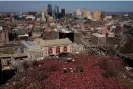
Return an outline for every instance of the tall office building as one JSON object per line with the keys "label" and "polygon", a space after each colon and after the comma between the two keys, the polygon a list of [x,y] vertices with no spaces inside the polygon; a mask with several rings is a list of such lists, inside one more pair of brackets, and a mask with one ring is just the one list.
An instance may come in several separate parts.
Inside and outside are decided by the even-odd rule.
{"label": "tall office building", "polygon": [[59,6],[55,5],[54,11],[56,19],[59,19]]}
{"label": "tall office building", "polygon": [[88,12],[86,8],[85,8],[83,12],[83,17],[89,18],[88,17]]}
{"label": "tall office building", "polygon": [[44,8],[42,11],[42,20],[45,21],[46,21],[45,12]]}
{"label": "tall office building", "polygon": [[90,11],[88,9],[88,18],[92,18],[92,15]]}
{"label": "tall office building", "polygon": [[61,13],[63,16],[64,18],[65,14],[65,9],[61,9]]}
{"label": "tall office building", "polygon": [[53,13],[52,9],[52,5],[50,4],[48,4],[47,11],[48,15],[51,16],[52,16],[52,11]]}
{"label": "tall office building", "polygon": [[101,11],[95,11],[97,12],[93,12],[93,18],[97,20],[101,20],[102,19],[101,15],[102,15]]}
{"label": "tall office building", "polygon": [[76,14],[76,16],[82,16],[82,13],[80,9],[77,9]]}

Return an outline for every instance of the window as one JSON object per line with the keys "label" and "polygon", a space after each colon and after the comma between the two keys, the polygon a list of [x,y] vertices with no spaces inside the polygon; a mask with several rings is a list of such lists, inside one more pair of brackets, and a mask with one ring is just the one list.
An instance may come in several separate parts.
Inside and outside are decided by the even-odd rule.
{"label": "window", "polygon": [[35,54],[35,59],[37,56],[37,54]]}
{"label": "window", "polygon": [[40,53],[41,57],[43,57],[43,53]]}
{"label": "window", "polygon": [[52,54],[53,53],[53,49],[51,47],[49,50],[49,54]]}
{"label": "window", "polygon": [[42,56],[40,52],[39,55],[40,58]]}
{"label": "window", "polygon": [[3,65],[7,65],[7,60],[6,62],[5,60]]}
{"label": "window", "polygon": [[56,53],[60,53],[60,47],[57,47],[56,49]]}
{"label": "window", "polygon": [[42,52],[42,56],[43,58],[43,54]]}
{"label": "window", "polygon": [[3,60],[3,65],[10,65],[10,61],[8,60],[4,61],[6,60]]}
{"label": "window", "polygon": [[67,46],[64,47],[64,52],[67,52]]}

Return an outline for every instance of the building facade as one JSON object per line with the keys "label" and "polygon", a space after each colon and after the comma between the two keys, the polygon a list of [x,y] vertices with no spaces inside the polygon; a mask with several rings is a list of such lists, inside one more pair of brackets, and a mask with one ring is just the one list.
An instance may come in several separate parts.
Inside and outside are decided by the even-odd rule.
{"label": "building facade", "polygon": [[8,42],[9,40],[9,38],[8,31],[0,30],[0,43],[4,42]]}
{"label": "building facade", "polygon": [[114,39],[114,35],[113,34],[109,34],[107,38],[105,34],[93,33],[91,37],[91,43],[98,46],[107,47],[112,47],[116,44],[116,40]]}
{"label": "building facade", "polygon": [[83,12],[83,17],[88,18],[88,12],[86,8],[85,8]]}
{"label": "building facade", "polygon": [[76,16],[82,16],[82,13],[80,9],[77,9],[76,14]]}
{"label": "building facade", "polygon": [[43,59],[44,55],[43,56],[43,51],[41,47],[42,46],[40,46],[34,42],[32,41],[21,41],[21,51],[22,53],[26,53],[27,54],[29,59],[34,60],[39,60]]}
{"label": "building facade", "polygon": [[75,43],[74,42],[72,46],[72,50],[73,54],[75,52],[83,52],[84,50],[84,45]]}
{"label": "building facade", "polygon": [[61,9],[61,12],[64,18],[65,15],[65,9]]}
{"label": "building facade", "polygon": [[50,4],[48,4],[47,10],[47,14],[50,16],[52,16],[53,12],[52,14],[53,11],[52,10],[52,5]]}
{"label": "building facade", "polygon": [[44,57],[45,56],[56,55],[60,53],[65,53],[63,52],[71,53],[72,51],[72,43],[68,38],[62,39],[49,40],[45,40],[38,38],[34,40],[34,41],[42,47]]}
{"label": "building facade", "polygon": [[93,12],[93,18],[97,20],[101,20],[101,11],[95,11],[97,12]]}
{"label": "building facade", "polygon": [[45,21],[46,21],[45,12],[45,10],[43,8],[41,15],[42,13],[42,20]]}
{"label": "building facade", "polygon": [[56,19],[59,19],[59,13],[60,15],[59,10],[59,6],[55,5],[54,12]]}

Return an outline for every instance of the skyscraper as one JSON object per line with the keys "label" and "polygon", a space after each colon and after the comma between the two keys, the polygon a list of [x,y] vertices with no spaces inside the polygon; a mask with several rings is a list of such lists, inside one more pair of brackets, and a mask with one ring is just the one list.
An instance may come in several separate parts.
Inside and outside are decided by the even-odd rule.
{"label": "skyscraper", "polygon": [[93,18],[97,20],[101,20],[102,19],[101,16],[101,11],[97,11],[93,13]]}
{"label": "skyscraper", "polygon": [[55,5],[55,6],[54,10],[56,19],[59,19],[59,6]]}
{"label": "skyscraper", "polygon": [[90,11],[88,9],[88,18],[92,18],[92,15]]}
{"label": "skyscraper", "polygon": [[48,4],[47,11],[48,15],[51,16],[52,16],[52,5],[50,4]]}
{"label": "skyscraper", "polygon": [[61,12],[64,18],[65,15],[65,9],[61,9]]}
{"label": "skyscraper", "polygon": [[45,21],[46,21],[45,14],[44,8],[42,11],[42,20]]}
{"label": "skyscraper", "polygon": [[83,17],[90,18],[92,18],[91,12],[85,8],[83,12]]}
{"label": "skyscraper", "polygon": [[83,17],[89,18],[88,17],[88,12],[86,8],[85,8],[83,12]]}
{"label": "skyscraper", "polygon": [[79,9],[77,9],[76,14],[76,16],[82,16],[81,10]]}

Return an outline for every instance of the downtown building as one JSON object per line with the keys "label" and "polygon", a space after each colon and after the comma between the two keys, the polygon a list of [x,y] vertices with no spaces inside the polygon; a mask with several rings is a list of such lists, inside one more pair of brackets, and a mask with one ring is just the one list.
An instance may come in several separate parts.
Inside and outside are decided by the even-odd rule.
{"label": "downtown building", "polygon": [[42,12],[38,12],[36,16],[36,20],[39,21],[46,21],[46,17],[45,14],[46,16],[45,11],[46,10],[42,9]]}
{"label": "downtown building", "polygon": [[88,18],[88,12],[86,8],[85,8],[83,12],[83,17]]}
{"label": "downtown building", "polygon": [[85,8],[83,12],[83,17],[86,18],[92,18],[91,12]]}
{"label": "downtown building", "polygon": [[76,13],[76,17],[79,18],[83,17],[82,16],[82,13],[80,9],[77,9]]}
{"label": "downtown building", "polygon": [[64,18],[65,14],[65,9],[61,9],[61,13],[63,16]]}
{"label": "downtown building", "polygon": [[55,5],[54,12],[55,17],[58,21],[59,17],[59,13],[60,14],[59,10],[59,6]]}
{"label": "downtown building", "polygon": [[9,35],[7,30],[2,30],[5,28],[1,27],[0,28],[0,43],[7,42],[9,41]]}
{"label": "downtown building", "polygon": [[99,11],[100,10],[93,12],[93,18],[97,20],[103,20],[103,19],[105,16],[105,12]]}
{"label": "downtown building", "polygon": [[52,6],[51,4],[48,4],[47,10],[47,14],[52,17],[53,13]]}

